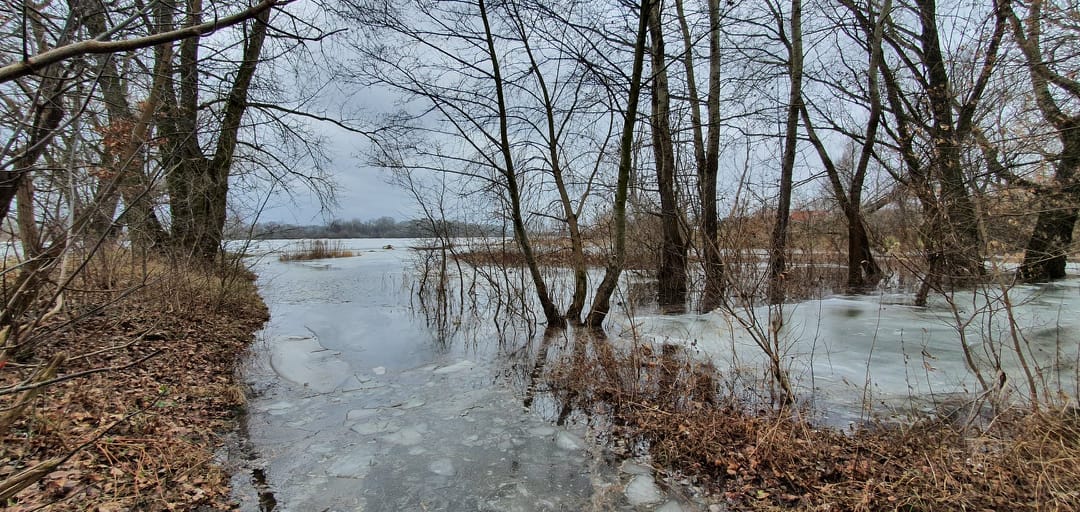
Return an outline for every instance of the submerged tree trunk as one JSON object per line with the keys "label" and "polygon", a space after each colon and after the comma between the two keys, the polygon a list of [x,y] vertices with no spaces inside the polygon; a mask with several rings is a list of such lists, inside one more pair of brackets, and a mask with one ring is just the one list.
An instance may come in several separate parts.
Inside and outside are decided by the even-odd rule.
{"label": "submerged tree trunk", "polygon": [[791,7],[790,33],[788,66],[789,84],[789,91],[780,182],[779,196],[774,227],[771,239],[770,251],[768,300],[772,304],[781,304],[785,297],[786,247],[789,228],[789,220],[795,157],[800,113],[802,109],[802,85],[803,63],[801,15],[801,0],[792,0]]}
{"label": "submerged tree trunk", "polygon": [[[912,93],[904,87],[895,70],[883,59],[880,65],[884,87],[892,114],[894,137],[908,171],[907,185],[919,199],[923,209],[923,229],[921,235],[926,255],[927,270],[915,299],[916,304],[925,304],[930,290],[934,289],[942,291],[969,284],[983,277],[983,241],[978,213],[963,168],[963,145],[971,137],[977,110],[996,63],[1004,29],[1002,2],[995,1],[993,33],[988,40],[972,84],[966,93],[957,90],[957,83],[950,79],[949,72],[953,65],[944,58],[937,21],[935,0],[915,0],[913,12],[919,16],[917,28],[892,27],[885,37],[902,62],[897,69],[909,69],[921,90],[918,100],[909,99]],[[925,138],[929,151],[916,148],[916,137]],[[929,111],[929,119],[922,121],[925,109]],[[864,16],[861,23],[868,25]]]}
{"label": "submerged tree trunk", "polygon": [[[840,205],[846,219],[848,238],[846,287],[849,292],[859,292],[875,285],[882,277],[882,272],[875,259],[862,209],[862,195],[870,161],[872,157],[883,110],[879,87],[878,70],[882,56],[881,42],[883,37],[885,15],[877,16],[871,5],[864,14],[864,31],[868,38],[869,57],[867,72],[868,109],[869,114],[860,152],[847,191],[841,179],[840,172],[816,132],[806,108],[801,109],[808,136],[824,166],[835,198]],[[891,10],[892,0],[885,0],[882,12]],[[847,7],[852,10],[857,9],[848,2]]]}
{"label": "submerged tree trunk", "polygon": [[560,327],[565,325],[565,321],[551,297],[541,273],[526,230],[516,169],[509,139],[508,110],[506,104],[503,80],[485,0],[478,0],[477,4],[479,9],[486,42],[487,57],[491,60],[493,81],[495,86],[499,124],[499,144],[503,162],[501,172],[506,180],[506,186],[510,201],[511,219],[516,241],[522,252],[543,310],[548,327]]}
{"label": "submerged tree trunk", "polygon": [[613,253],[609,255],[604,276],[596,291],[585,325],[596,331],[602,330],[603,323],[610,309],[610,299],[616,287],[625,262],[626,250],[626,205],[632,166],[632,155],[634,136],[634,130],[639,102],[649,13],[651,6],[651,0],[641,0],[639,11],[639,22],[635,43],[631,79],[623,127],[620,139],[620,156],[613,212],[614,246]]}
{"label": "submerged tree trunk", "polygon": [[515,3],[515,13],[514,22],[540,90],[543,106],[547,141],[546,146],[552,177],[555,183],[571,243],[571,265],[573,269],[574,285],[571,302],[564,317],[568,321],[578,324],[582,322],[581,315],[584,310],[588,289],[588,271],[583,239],[580,226],[578,213],[571,199],[564,172],[560,150],[560,136],[556,121],[556,106],[544,74],[541,69],[529,40],[529,32]]}
{"label": "submerged tree trunk", "polygon": [[[1080,99],[1080,81],[1076,80],[1072,68],[1060,73],[1055,64],[1044,59],[1042,49],[1043,1],[1035,0],[1028,4],[1027,17],[1022,21],[1007,1],[1003,7],[1019,47],[1024,55],[1036,103],[1044,119],[1054,127],[1061,146],[1058,154],[1053,156],[1055,162],[1053,182],[1045,188],[1037,191],[1041,203],[1035,226],[1025,248],[1024,260],[1019,271],[1020,278],[1030,281],[1040,281],[1065,278],[1067,255],[1071,247],[1080,205],[1080,180],[1077,175],[1080,165],[1080,115],[1063,111],[1062,105],[1075,105],[1075,100]],[[1051,88],[1066,98],[1058,100]],[[1074,26],[1070,26],[1073,32],[1078,31]]]}
{"label": "submerged tree trunk", "polygon": [[687,243],[683,234],[678,198],[673,140],[670,119],[670,100],[661,14],[661,3],[653,3],[649,15],[649,31],[651,43],[652,94],[650,123],[660,200],[660,212],[662,235],[662,242],[658,275],[658,302],[661,309],[671,312],[684,312],[687,296]]}
{"label": "submerged tree trunk", "polygon": [[937,24],[935,0],[915,0],[919,10],[921,28],[920,41],[923,60],[926,66],[927,86],[926,91],[933,120],[930,136],[933,143],[933,163],[940,182],[940,196],[926,234],[929,238],[927,246],[932,247],[930,271],[926,281],[942,283],[961,284],[979,278],[983,273],[983,241],[979,228],[978,215],[968,189],[962,166],[962,142],[970,133],[971,118],[957,120],[954,116],[954,92],[951,87],[946,62],[941,49]]}
{"label": "submerged tree trunk", "polygon": [[709,72],[706,108],[708,135],[704,134],[699,95],[694,72],[693,43],[687,18],[684,11],[682,0],[676,0],[676,7],[684,45],[683,63],[685,68],[690,106],[690,119],[697,173],[700,208],[699,225],[704,278],[701,302],[698,309],[704,312],[710,311],[721,305],[724,292],[724,270],[719,243],[719,219],[716,193],[719,162],[720,118],[719,102],[720,86],[720,0],[708,0],[709,32]]}
{"label": "submerged tree trunk", "polygon": [[1071,248],[1080,204],[1080,184],[1077,180],[1077,171],[1080,166],[1080,117],[1076,117],[1070,127],[1059,131],[1062,149],[1055,167],[1054,181],[1049,190],[1040,192],[1040,207],[1035,226],[1025,248],[1024,259],[1019,271],[1021,279],[1029,281],[1042,281],[1066,278],[1067,256]]}
{"label": "submerged tree trunk", "polygon": [[[1071,245],[1078,216],[1077,208],[1059,203],[1055,205],[1047,205],[1039,213],[1035,227],[1025,249],[1024,259],[1020,271],[1020,277],[1027,281],[1045,281],[1065,278],[1068,249]],[[1072,205],[1077,204],[1077,197],[1069,201]]]}

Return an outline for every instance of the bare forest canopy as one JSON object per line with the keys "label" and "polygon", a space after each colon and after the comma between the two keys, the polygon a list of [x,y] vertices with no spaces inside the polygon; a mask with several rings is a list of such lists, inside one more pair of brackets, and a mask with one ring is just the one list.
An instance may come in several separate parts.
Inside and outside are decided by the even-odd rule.
{"label": "bare forest canopy", "polygon": [[[272,196],[310,191],[327,206],[337,202],[331,154],[355,153],[413,195],[431,230],[412,222],[377,227],[351,221],[323,227],[258,226],[256,236],[456,236],[497,224],[514,247],[549,326],[582,323],[601,329],[627,261],[652,268],[662,307],[713,310],[738,297],[783,305],[805,262],[797,258],[821,250],[837,255],[834,289],[870,291],[902,274],[916,284],[914,301],[987,283],[994,277],[1035,283],[1067,277],[1080,201],[1080,7],[1064,0],[768,0],[762,2],[578,0],[249,0],[241,3],[206,0],[72,0],[8,5],[0,17],[0,129],[0,216],[21,246],[19,290],[0,317],[0,329],[55,307],[63,291],[41,295],[71,248],[118,244],[207,265],[221,264],[225,238],[241,235],[226,220],[257,218]],[[541,262],[555,250],[574,276],[570,289],[548,284]],[[831,225],[801,209],[831,211]],[[602,261],[602,276],[589,269]]]}
{"label": "bare forest canopy", "polygon": [[[453,238],[501,236],[504,232],[497,226],[473,224],[461,221],[421,219],[398,221],[390,217],[381,218],[365,221],[359,219],[345,220],[335,220],[323,225],[297,225],[274,222],[258,223],[249,235],[255,239],[376,238],[429,238],[438,237]],[[249,237],[248,232],[239,231],[233,234],[234,239]]]}

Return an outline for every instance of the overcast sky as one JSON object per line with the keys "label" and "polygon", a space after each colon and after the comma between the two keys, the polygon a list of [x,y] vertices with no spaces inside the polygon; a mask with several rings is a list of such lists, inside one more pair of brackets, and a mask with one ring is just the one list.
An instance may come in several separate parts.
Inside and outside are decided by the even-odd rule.
{"label": "overcast sky", "polygon": [[291,200],[288,194],[277,192],[260,218],[260,222],[272,221],[294,224],[321,224],[333,219],[349,220],[353,218],[367,220],[388,216],[401,221],[414,217],[416,209],[412,196],[400,187],[388,183],[389,171],[365,165],[364,157],[360,154],[368,142],[360,135],[351,133],[327,124],[320,124],[313,127],[328,138],[327,153],[332,160],[327,168],[335,183],[334,191],[337,201],[337,205],[331,205],[328,210],[322,210],[318,198],[305,188],[295,187]]}
{"label": "overcast sky", "polygon": [[[350,220],[355,218],[367,220],[388,216],[403,220],[415,217],[417,208],[411,195],[402,188],[388,183],[389,171],[366,165],[367,140],[360,134],[352,133],[333,124],[311,120],[307,122],[314,132],[326,138],[325,150],[330,162],[326,169],[335,184],[336,204],[323,209],[317,197],[299,182],[293,182],[290,193],[276,189],[259,218],[259,222],[279,222],[295,224],[321,224],[334,219]],[[397,97],[386,90],[358,89],[329,77],[326,70],[340,67],[348,61],[350,51],[344,40],[348,33],[340,33],[322,42],[310,42],[308,49],[317,62],[308,64],[317,68],[298,71],[285,65],[277,79],[291,82],[300,92],[297,97],[307,97],[311,91],[316,91],[313,102],[300,108],[354,125],[366,125],[365,118],[394,108]],[[286,8],[294,15],[312,22],[328,31],[340,26],[338,21],[310,0],[301,0]],[[260,204],[265,197],[265,189],[260,197],[247,197],[243,201],[249,204]]]}

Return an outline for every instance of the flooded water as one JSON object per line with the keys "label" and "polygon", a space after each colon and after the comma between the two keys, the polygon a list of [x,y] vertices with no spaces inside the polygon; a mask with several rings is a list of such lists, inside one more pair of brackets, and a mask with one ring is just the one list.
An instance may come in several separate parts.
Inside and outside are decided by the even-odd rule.
{"label": "flooded water", "polygon": [[[1017,331],[1010,330],[1009,313],[1002,304],[1002,290],[957,293],[952,306],[943,297],[935,297],[927,307],[912,306],[910,295],[884,293],[876,295],[830,297],[784,306],[784,322],[779,338],[784,362],[799,394],[812,406],[816,421],[835,426],[892,416],[904,417],[929,413],[950,402],[957,404],[985,393],[971,365],[975,366],[1002,401],[1020,403],[1028,399],[1030,386],[1023,365],[1029,368],[1041,402],[1049,400],[1062,405],[1075,404],[1080,376],[1076,369],[1080,356],[1080,280],[1073,279],[1052,284],[1014,286],[1008,292]],[[645,316],[617,321],[622,332],[634,332],[639,339],[680,344],[697,352],[701,358],[713,361],[719,370],[753,375],[765,367],[764,355],[733,315],[717,311],[705,315]],[[735,312],[742,317],[770,318],[765,307]],[[970,360],[965,356],[964,339]]]}
{"label": "flooded water", "polygon": [[[709,505],[694,488],[670,482],[653,473],[645,460],[622,461],[591,440],[593,433],[584,422],[554,425],[558,407],[540,395],[528,410],[521,405],[539,342],[520,322],[482,308],[473,316],[444,316],[434,322],[419,311],[414,253],[403,240],[345,240],[358,257],[285,263],[272,256],[261,258],[255,267],[271,316],[243,373],[250,388],[246,460],[232,482],[242,510],[311,511],[481,510],[502,511],[604,510],[724,510],[720,504]],[[867,418],[869,411],[902,414],[904,408],[926,408],[938,400],[977,393],[980,384],[966,364],[956,325],[965,321],[970,355],[991,381],[1008,380],[1002,393],[1026,394],[1024,362],[1040,380],[1040,390],[1075,397],[1080,282],[1073,280],[1054,285],[1017,287],[1010,294],[1021,331],[1009,331],[1004,311],[986,311],[987,301],[977,297],[951,307],[943,300],[926,308],[910,307],[901,295],[835,297],[786,306],[779,340],[795,384],[824,421],[838,425]],[[620,344],[649,341],[678,344],[730,374],[759,375],[764,362],[751,337],[729,313],[663,316],[644,308],[636,314],[613,313],[608,331]],[[469,287],[460,296],[487,297],[483,286]],[[738,314],[768,319],[767,310],[749,308]],[[1016,340],[1024,359],[1001,347]],[[626,284],[622,299],[629,305],[633,286]]]}
{"label": "flooded water", "polygon": [[661,508],[667,511],[705,509],[691,498],[669,496],[660,490],[647,467],[619,463],[585,440],[589,435],[584,425],[554,426],[545,415],[523,410],[521,396],[505,379],[505,367],[497,361],[507,348],[493,342],[447,343],[414,311],[413,272],[407,247],[383,248],[400,240],[348,241],[359,257],[286,264],[267,256],[256,266],[261,291],[273,315],[254,349],[244,377],[252,389],[247,424],[251,458],[234,478],[234,487],[244,510],[304,511],[489,510],[493,511],[650,510]]}

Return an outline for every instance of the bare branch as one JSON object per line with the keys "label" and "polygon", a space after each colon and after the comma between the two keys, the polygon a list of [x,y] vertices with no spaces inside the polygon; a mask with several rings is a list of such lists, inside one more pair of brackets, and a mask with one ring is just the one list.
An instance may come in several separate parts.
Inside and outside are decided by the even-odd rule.
{"label": "bare branch", "polygon": [[218,30],[247,20],[269,9],[290,3],[294,0],[262,0],[259,4],[238,13],[201,24],[142,37],[115,41],[106,41],[95,39],[70,44],[53,49],[19,62],[0,67],[0,83],[4,83],[39,71],[52,64],[83,55],[114,53],[134,50],[208,34]]}

